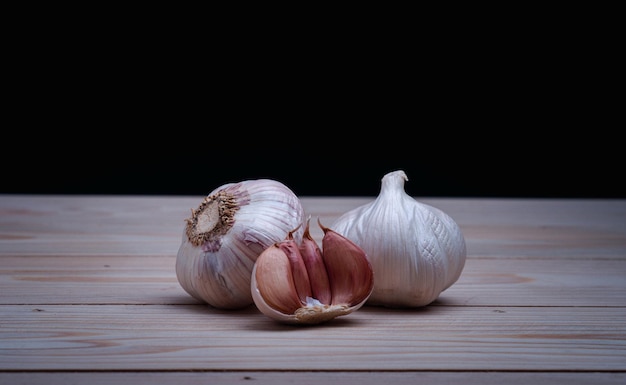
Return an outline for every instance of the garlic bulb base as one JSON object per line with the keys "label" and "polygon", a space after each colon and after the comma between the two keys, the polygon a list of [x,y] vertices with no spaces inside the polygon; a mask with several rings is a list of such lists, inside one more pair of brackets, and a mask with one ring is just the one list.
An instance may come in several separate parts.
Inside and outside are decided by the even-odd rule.
{"label": "garlic bulb base", "polygon": [[297,309],[294,315],[298,323],[307,324],[317,324],[325,322],[340,316],[343,316],[351,313],[356,309],[352,309],[347,305],[308,305]]}
{"label": "garlic bulb base", "polygon": [[235,195],[221,191],[215,194],[205,197],[197,209],[191,211],[191,217],[186,220],[186,234],[190,242],[195,246],[199,246],[216,238],[227,233],[234,223],[234,217],[239,207]]}
{"label": "garlic bulb base", "polygon": [[[297,309],[291,314],[287,314],[277,310],[267,303],[262,296],[259,290],[255,287],[252,291],[252,295],[255,303],[259,311],[266,316],[280,323],[287,324],[310,325],[315,325],[324,323],[338,317],[348,315],[361,307],[365,301],[357,306],[351,306],[347,304],[333,305],[327,305],[320,302],[314,298],[307,297],[306,304]],[[253,286],[256,286],[255,273],[253,269]]]}

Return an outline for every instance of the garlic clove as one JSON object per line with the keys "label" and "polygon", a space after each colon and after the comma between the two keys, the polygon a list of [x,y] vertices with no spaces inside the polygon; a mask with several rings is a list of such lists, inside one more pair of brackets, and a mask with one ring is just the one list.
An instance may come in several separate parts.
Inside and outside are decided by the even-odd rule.
{"label": "garlic clove", "polygon": [[294,280],[293,274],[292,265],[284,251],[277,243],[269,247],[263,254],[263,258],[258,259],[255,265],[256,274],[263,276],[268,281],[274,283],[271,285],[263,285],[259,287],[260,294],[264,299],[268,306],[279,312],[287,314],[291,314],[301,307],[302,301],[295,286],[292,284]]}
{"label": "garlic clove", "polygon": [[354,243],[340,234],[327,227],[322,226],[318,218],[318,223],[324,234],[322,241],[324,263],[327,268],[332,295],[332,305],[361,303],[366,300],[368,296],[372,293],[374,281],[372,266],[368,260],[364,251]]}
{"label": "garlic clove", "polygon": [[306,266],[297,244],[293,238],[291,231],[286,240],[274,245],[279,248],[287,259],[289,267],[291,271],[291,279],[287,279],[287,283],[293,282],[292,286],[301,302],[306,302],[306,299],[312,295],[311,286]]}
{"label": "garlic clove", "polygon": [[[372,267],[363,251],[351,241],[328,228],[324,228],[318,220],[318,224],[324,231],[323,244],[329,248],[328,255],[324,249],[317,255],[309,255],[314,261],[308,265],[313,267],[310,272],[300,250],[307,252],[319,249],[311,237],[305,242],[314,242],[299,248],[293,248],[294,241],[289,238],[270,247],[260,254],[255,263],[252,274],[251,291],[254,302],[259,310],[268,317],[283,323],[306,324],[319,324],[340,316],[347,315],[360,308],[366,301],[373,289],[373,274]],[[321,292],[327,297],[322,300],[313,296],[311,287],[322,287]],[[322,288],[326,284],[318,285],[312,281],[321,278],[323,280],[327,278],[330,295]],[[327,274],[320,274],[322,265]],[[307,278],[301,273],[304,265]]]}
{"label": "garlic clove", "polygon": [[176,259],[176,276],[182,288],[193,297],[214,307],[225,309],[239,309],[253,304],[250,288],[252,270],[258,255],[273,244],[284,239],[290,231],[294,240],[299,241],[303,231],[299,226],[304,222],[304,211],[299,199],[289,188],[280,182],[268,179],[259,179],[225,184],[215,189],[205,197],[197,208],[191,210],[191,217],[187,219]]}
{"label": "garlic clove", "polygon": [[307,220],[302,239],[299,249],[305,264],[310,279],[312,296],[322,303],[331,303],[331,289],[328,274],[324,262],[321,250],[311,235],[309,226],[310,222],[310,216]]}

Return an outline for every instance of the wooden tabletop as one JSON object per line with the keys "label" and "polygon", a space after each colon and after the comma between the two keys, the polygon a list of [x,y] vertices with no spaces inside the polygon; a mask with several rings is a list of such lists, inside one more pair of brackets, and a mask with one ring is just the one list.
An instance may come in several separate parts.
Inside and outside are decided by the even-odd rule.
{"label": "wooden tabletop", "polygon": [[[0,384],[118,383],[144,381],[154,384],[248,383],[252,384],[333,383],[366,385],[431,383],[500,384],[556,383],[561,384],[626,384],[626,200],[439,198],[416,198],[448,213],[460,226],[467,241],[467,262],[459,280],[429,306],[406,311],[366,306],[349,315],[312,327],[281,325],[260,313],[254,306],[238,311],[217,310],[194,300],[180,287],[175,274],[176,254],[182,238],[184,220],[204,197],[150,196],[82,196],[0,195]],[[370,201],[374,197],[301,197],[306,212],[328,224],[348,210]],[[321,242],[321,232],[312,226],[313,236]]]}

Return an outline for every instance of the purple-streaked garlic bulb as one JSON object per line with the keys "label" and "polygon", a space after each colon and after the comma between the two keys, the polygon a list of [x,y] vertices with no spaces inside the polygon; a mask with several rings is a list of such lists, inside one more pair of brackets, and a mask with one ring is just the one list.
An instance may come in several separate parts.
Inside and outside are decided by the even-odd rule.
{"label": "purple-streaked garlic bulb", "polygon": [[[269,179],[257,179],[225,184],[217,188],[204,198],[196,209],[192,209],[191,216],[186,222],[176,260],[176,273],[178,281],[184,290],[193,297],[214,307],[224,309],[237,309],[253,304],[250,290],[252,269],[257,258],[268,247],[284,239],[294,229],[300,227],[304,221],[304,210],[298,197],[283,183]],[[302,235],[302,228],[291,235],[300,240]]]}

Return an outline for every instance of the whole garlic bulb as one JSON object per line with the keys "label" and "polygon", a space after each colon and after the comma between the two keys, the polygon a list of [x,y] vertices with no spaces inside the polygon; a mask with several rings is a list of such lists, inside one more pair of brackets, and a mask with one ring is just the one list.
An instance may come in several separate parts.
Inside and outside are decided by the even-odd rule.
{"label": "whole garlic bulb", "polygon": [[[304,220],[304,210],[298,197],[285,185],[277,181],[269,179],[257,179],[222,185],[211,192],[192,213],[186,222],[176,260],[176,273],[179,283],[188,294],[217,308],[228,309],[242,308],[253,303],[250,289],[252,269],[257,258],[266,248],[282,240],[294,229],[300,226]],[[297,240],[301,239],[302,229],[294,234]]]}
{"label": "whole garlic bulb", "polygon": [[338,218],[331,226],[335,230],[360,246],[366,253],[373,267],[375,276],[374,289],[366,304],[393,307],[417,307],[430,304],[445,290],[458,280],[464,267],[466,258],[466,246],[464,237],[457,223],[448,215],[439,209],[417,201],[405,192],[404,183],[409,180],[403,170],[387,173],[382,179],[380,194],[375,200],[347,212]]}

